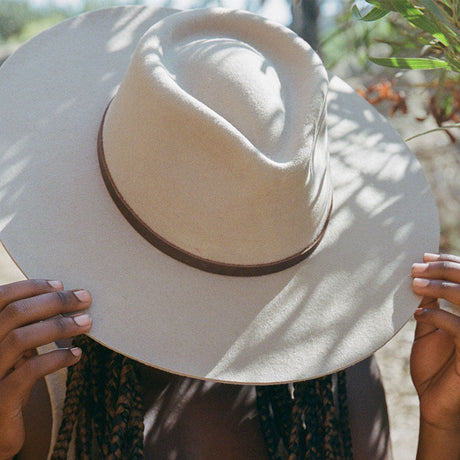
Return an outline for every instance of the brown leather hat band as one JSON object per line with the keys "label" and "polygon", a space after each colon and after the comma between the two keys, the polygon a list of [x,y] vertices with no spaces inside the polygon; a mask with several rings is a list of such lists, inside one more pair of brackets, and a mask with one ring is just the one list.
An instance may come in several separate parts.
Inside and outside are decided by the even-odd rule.
{"label": "brown leather hat band", "polygon": [[266,275],[284,270],[297,264],[308,257],[318,246],[326,230],[332,211],[332,201],[327,219],[322,230],[318,236],[310,245],[300,252],[285,259],[271,263],[248,265],[229,264],[217,262],[199,257],[176,246],[166,240],[156,233],[147,225],[143,221],[126,202],[116,186],[110,174],[105,158],[103,143],[103,126],[108,106],[101,121],[99,129],[97,146],[99,163],[103,179],[110,195],[118,208],[123,215],[137,232],[158,249],[169,256],[181,262],[204,271],[216,274],[245,277]]}

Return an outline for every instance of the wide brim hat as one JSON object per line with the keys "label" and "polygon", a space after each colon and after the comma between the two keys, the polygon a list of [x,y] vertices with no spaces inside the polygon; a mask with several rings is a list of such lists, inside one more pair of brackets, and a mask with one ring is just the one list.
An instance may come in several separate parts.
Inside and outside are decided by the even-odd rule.
{"label": "wide brim hat", "polygon": [[[189,12],[133,6],[94,11],[68,20],[33,38],[8,59],[0,71],[0,238],[3,244],[0,256],[0,283],[26,278],[62,279],[67,288],[86,288],[93,294],[93,326],[89,335],[104,345],[141,362],[177,374],[232,383],[261,384],[303,380],[331,373],[364,359],[390,340],[411,316],[420,299],[411,292],[410,266],[426,251],[438,250],[439,226],[435,202],[418,161],[385,119],[338,77],[330,76],[329,84],[319,61],[309,47],[282,27],[248,13],[212,10]],[[180,61],[177,57],[186,49],[201,62],[209,62],[202,48],[183,48],[181,40],[188,40],[189,29],[207,36],[201,18],[210,16],[238,25],[237,39],[245,45],[244,21],[253,21],[296,43],[319,70],[304,74],[304,68],[282,51],[283,42],[268,40],[262,47],[279,48],[281,67],[290,64],[285,76],[308,91],[309,84],[315,90],[308,96],[311,119],[320,132],[302,132],[303,138],[311,140],[291,162],[262,156],[257,145],[240,134],[237,120],[228,121],[218,110],[239,114],[226,104],[213,112],[201,99],[190,97],[187,87],[177,90]],[[158,88],[152,90],[153,98],[160,92],[159,107],[134,124],[136,110],[146,104],[142,97],[131,107],[142,78],[132,78],[140,45],[156,49],[153,58],[173,62],[166,72],[156,74]],[[230,145],[238,158],[225,163],[238,179],[260,169],[247,193],[261,185],[265,199],[257,188],[258,205],[252,208],[242,188],[219,195],[214,189],[227,180],[205,155]],[[162,152],[152,173],[159,177],[149,181],[148,159],[142,165],[147,174],[124,179],[117,176],[117,162],[138,151],[137,140],[152,135],[151,150]],[[197,195],[205,202],[227,202],[228,193],[241,201],[228,204],[230,211],[208,217],[195,199],[192,226],[203,230],[189,236],[184,187],[193,201]],[[127,206],[145,198],[128,195],[147,177],[145,188],[153,185],[155,210]],[[314,200],[309,185],[314,176],[311,164],[302,183],[298,177],[304,157],[312,158],[313,151],[318,158]],[[227,216],[241,218],[236,227],[221,233],[229,250],[224,252],[213,235]],[[170,164],[165,159],[176,158],[184,142],[190,142],[193,159]],[[292,117],[275,129],[283,132],[300,123],[308,127],[309,121]],[[158,216],[158,230],[143,216],[155,215],[159,206],[169,217]],[[219,53],[228,47],[226,31],[220,26]],[[185,24],[187,33],[176,42],[174,24]],[[243,71],[248,47],[237,51]],[[270,86],[278,77],[261,66]],[[259,220],[277,232],[253,228]],[[200,85],[205,93],[216,81],[212,78]],[[304,101],[291,87],[289,101]],[[168,181],[172,174],[181,178],[172,189]],[[195,179],[190,171],[208,172]],[[273,179],[272,172],[283,175],[288,179]],[[208,179],[214,187],[205,195]],[[298,181],[291,195],[288,184]],[[305,195],[311,200],[302,208]],[[300,244],[296,236],[306,233]],[[204,73],[194,79],[202,83]]]}

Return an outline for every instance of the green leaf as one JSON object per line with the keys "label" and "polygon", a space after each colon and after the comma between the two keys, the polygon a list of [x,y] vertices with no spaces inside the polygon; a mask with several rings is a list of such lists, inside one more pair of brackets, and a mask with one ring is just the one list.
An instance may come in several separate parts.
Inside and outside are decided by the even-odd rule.
{"label": "green leaf", "polygon": [[437,25],[440,31],[442,30],[445,34],[450,36],[450,37],[458,42],[460,36],[452,28],[453,24],[452,12],[448,13],[443,9],[438,6],[433,0],[419,0],[421,4],[425,7],[428,13],[431,14],[435,21],[437,21]]}
{"label": "green leaf", "polygon": [[391,0],[367,0],[368,2],[369,3],[375,6],[385,10],[394,11],[394,9],[393,4]]}
{"label": "green leaf", "polygon": [[370,3],[380,8],[388,9],[399,13],[409,22],[413,25],[430,34],[448,48],[449,45],[449,40],[436,24],[424,15],[422,11],[414,6],[407,0],[369,0]]}
{"label": "green leaf", "polygon": [[446,17],[444,13],[439,7],[433,0],[420,0],[420,3],[426,7],[436,18],[442,22],[446,23]]}
{"label": "green leaf", "polygon": [[425,70],[443,68],[451,70],[451,67],[449,63],[438,59],[418,58],[399,58],[395,57],[383,58],[376,58],[370,57],[369,59],[374,63],[382,66],[403,69],[412,69]]}
{"label": "green leaf", "polygon": [[370,4],[364,0],[356,0],[352,6],[352,13],[355,18],[359,20],[368,21],[374,21],[382,18],[388,14],[388,10],[381,9]]}
{"label": "green leaf", "polygon": [[446,61],[451,68],[451,69],[456,71],[456,72],[460,73],[460,59],[458,56],[454,56],[453,58],[448,55],[445,56]]}

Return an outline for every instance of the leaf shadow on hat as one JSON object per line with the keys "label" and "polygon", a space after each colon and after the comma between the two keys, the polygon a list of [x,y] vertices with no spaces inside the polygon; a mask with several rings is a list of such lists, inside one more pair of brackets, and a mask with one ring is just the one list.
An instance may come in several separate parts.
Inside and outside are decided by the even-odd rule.
{"label": "leaf shadow on hat", "polygon": [[[293,369],[297,369],[298,378],[319,376],[338,368],[337,363],[342,362],[344,368],[368,356],[385,344],[407,321],[418,304],[418,299],[411,292],[410,265],[422,253],[424,245],[433,247],[438,233],[438,223],[432,196],[419,164],[381,115],[354,94],[350,88],[339,84],[330,94],[328,119],[332,177],[334,185],[334,210],[325,238],[316,251],[305,263],[289,270],[291,277],[283,288],[259,313],[245,331],[228,350],[227,355],[212,373],[224,373],[227,362],[233,367],[237,361],[242,370],[258,359],[266,360],[267,349],[279,350],[284,347]],[[431,220],[423,217],[424,211],[431,215]],[[338,84],[333,76],[332,85]]]}

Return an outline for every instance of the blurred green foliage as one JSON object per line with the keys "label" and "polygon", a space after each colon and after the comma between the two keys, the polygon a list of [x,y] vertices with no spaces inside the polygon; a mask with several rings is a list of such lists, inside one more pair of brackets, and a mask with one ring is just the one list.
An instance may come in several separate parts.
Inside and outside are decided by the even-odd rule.
{"label": "blurred green foliage", "polygon": [[20,35],[27,24],[34,21],[43,19],[43,13],[30,7],[26,1],[1,0],[0,5],[0,41],[6,41],[12,37]]}
{"label": "blurred green foliage", "polygon": [[375,47],[377,37],[390,37],[395,33],[391,23],[384,21],[370,25],[369,23],[356,21],[352,14],[351,1],[347,1],[342,13],[336,16],[326,29],[321,30],[320,37],[320,43],[321,55],[327,68],[331,70],[341,63],[346,62],[351,74],[358,74],[369,70],[370,63],[368,58],[369,50]]}
{"label": "blurred green foliage", "polygon": [[[116,6],[122,4],[122,0],[87,0],[78,3],[78,6],[72,6],[71,2],[67,8],[57,7],[52,2],[47,6],[43,6],[39,8],[31,6],[27,0],[0,0],[0,43],[21,43],[29,39],[40,32],[56,24],[69,17],[83,12],[105,7]],[[129,2],[132,4],[142,4],[143,0],[136,0]]]}

